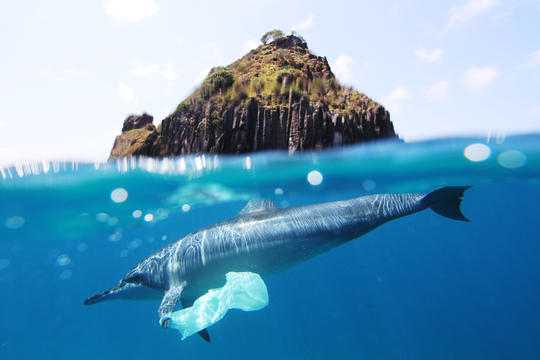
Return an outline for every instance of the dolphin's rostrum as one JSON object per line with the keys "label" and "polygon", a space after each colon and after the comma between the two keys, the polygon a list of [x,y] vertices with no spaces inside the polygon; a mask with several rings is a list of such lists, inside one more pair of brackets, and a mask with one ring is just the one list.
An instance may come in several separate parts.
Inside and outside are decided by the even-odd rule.
{"label": "dolphin's rostrum", "polygon": [[[89,298],[83,302],[87,305],[110,299],[137,299],[154,298],[164,292],[158,313],[161,324],[167,328],[169,315],[181,299],[183,307],[188,307],[209,289],[222,286],[225,281],[225,274],[232,271],[257,273],[264,277],[293,266],[365,234],[386,222],[430,208],[439,214],[457,220],[468,221],[461,212],[460,205],[463,194],[468,187],[445,187],[426,194],[419,193],[370,195],[348,200],[288,208],[276,208],[272,201],[250,201],[236,217],[198,230],[148,256],[127,273],[117,286]],[[200,334],[208,341],[208,334],[204,329]]]}

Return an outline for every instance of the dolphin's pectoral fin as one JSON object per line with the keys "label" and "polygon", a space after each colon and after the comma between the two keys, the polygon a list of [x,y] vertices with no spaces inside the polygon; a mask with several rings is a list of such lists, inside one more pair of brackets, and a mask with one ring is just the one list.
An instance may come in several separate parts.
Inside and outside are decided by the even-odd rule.
{"label": "dolphin's pectoral fin", "polygon": [[171,314],[176,306],[181,297],[181,294],[184,288],[184,285],[181,286],[173,287],[166,292],[159,307],[158,311],[158,315],[159,321],[162,327],[166,328],[169,326],[170,320],[167,316]]}
{"label": "dolphin's pectoral fin", "polygon": [[[206,342],[210,343],[211,339],[209,333],[207,329],[203,329],[198,332],[198,336],[199,334]],[[192,306],[193,306],[194,300],[191,299],[181,298],[182,307],[184,308],[188,308]]]}

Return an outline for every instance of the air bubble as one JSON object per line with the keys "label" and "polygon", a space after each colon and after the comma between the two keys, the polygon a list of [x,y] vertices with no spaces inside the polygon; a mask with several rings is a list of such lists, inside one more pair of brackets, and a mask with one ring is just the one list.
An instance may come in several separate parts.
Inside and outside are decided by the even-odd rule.
{"label": "air bubble", "polygon": [[66,254],[62,254],[58,256],[56,260],[56,266],[61,267],[63,267],[68,265],[72,262],[71,261],[70,257]]}
{"label": "air bubble", "polygon": [[500,166],[511,169],[519,168],[525,165],[527,161],[526,155],[521,152],[517,150],[507,150],[498,155],[497,160]]}
{"label": "air bubble", "polygon": [[144,216],[144,220],[147,222],[150,222],[154,220],[154,215],[150,213],[149,213]]}
{"label": "air bubble", "polygon": [[112,191],[110,196],[113,202],[114,201],[116,203],[122,203],[126,201],[128,197],[128,191],[123,188],[117,188]]}
{"label": "air bubble", "polygon": [[26,220],[24,217],[20,216],[15,216],[8,218],[5,222],[5,226],[10,229],[18,229],[24,226]]}
{"label": "air bubble", "polygon": [[464,156],[471,161],[476,162],[484,161],[484,160],[488,159],[491,153],[491,151],[490,147],[484,144],[479,143],[475,143],[475,144],[468,145],[464,150]]}
{"label": "air bubble", "polygon": [[68,269],[66,269],[60,273],[59,278],[62,280],[68,280],[72,275],[72,270]]}
{"label": "air bubble", "polygon": [[96,221],[103,223],[108,221],[109,217],[110,216],[106,213],[102,212],[96,215]]}
{"label": "air bubble", "polygon": [[362,186],[365,191],[371,191],[375,190],[376,186],[376,185],[375,181],[369,179],[362,182]]}
{"label": "air bubble", "polygon": [[121,231],[116,231],[108,237],[108,240],[111,242],[116,242],[121,240],[122,239],[122,235]]}
{"label": "air bubble", "polygon": [[169,214],[168,210],[162,208],[158,208],[156,212],[156,219],[159,220],[163,220],[168,218]]}
{"label": "air bubble", "polygon": [[0,271],[6,269],[10,264],[10,260],[8,259],[2,258],[4,259],[0,259]]}
{"label": "air bubble", "polygon": [[133,250],[141,246],[142,242],[142,240],[140,239],[135,239],[128,243],[128,248],[131,250]]}
{"label": "air bubble", "polygon": [[309,172],[307,176],[307,180],[311,185],[316,186],[320,185],[321,184],[323,180],[323,175],[318,171],[314,170],[310,172]]}
{"label": "air bubble", "polygon": [[88,245],[85,243],[79,243],[77,247],[77,251],[82,252],[86,251],[88,249]]}

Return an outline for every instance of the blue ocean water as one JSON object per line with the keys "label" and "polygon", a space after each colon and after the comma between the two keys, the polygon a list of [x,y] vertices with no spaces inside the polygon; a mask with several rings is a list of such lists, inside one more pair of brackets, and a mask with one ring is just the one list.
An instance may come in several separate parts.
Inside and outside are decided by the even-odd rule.
{"label": "blue ocean water", "polygon": [[[540,211],[540,135],[529,135],[485,140],[478,138],[446,139],[420,143],[382,142],[336,150],[290,156],[279,151],[234,157],[218,156],[192,156],[166,160],[128,159],[108,163],[42,162],[0,168],[0,359],[153,359],[157,358],[208,359],[540,359],[540,237],[537,224]],[[345,199],[375,193],[426,192],[445,185],[472,185],[463,198],[462,211],[472,222],[451,221],[428,210],[387,223],[369,234],[289,270],[265,279],[270,297],[270,306],[256,312],[231,311],[222,321],[209,328],[213,343],[208,344],[195,335],[181,342],[178,331],[161,329],[157,320],[158,301],[111,301],[83,307],[83,299],[114,285],[135,263],[154,251],[196,229],[235,216],[250,198],[272,199],[282,207]]]}

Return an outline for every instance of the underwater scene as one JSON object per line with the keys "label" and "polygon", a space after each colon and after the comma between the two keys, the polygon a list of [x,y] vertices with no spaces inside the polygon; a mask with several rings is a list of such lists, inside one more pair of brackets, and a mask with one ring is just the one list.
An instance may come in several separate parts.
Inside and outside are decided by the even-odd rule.
{"label": "underwater scene", "polygon": [[[196,155],[167,159],[131,158],[95,163],[41,161],[0,168],[0,360],[23,359],[266,359],[540,359],[540,237],[539,232],[540,196],[540,134],[504,137],[444,139],[414,143],[387,141],[317,152],[290,155],[285,152],[268,152],[238,156]],[[114,286],[142,259],[196,230],[236,217],[250,200],[271,200],[279,209],[348,199],[375,194],[428,193],[445,186],[468,186],[461,199],[461,212],[469,221],[456,221],[428,209],[387,222],[354,240],[265,278],[269,305],[257,311],[230,310],[222,320],[209,327],[210,344],[195,334],[184,339],[174,328],[163,329],[157,316],[160,300],[114,300],[85,307],[84,300]],[[278,256],[267,261],[279,262]]]}

